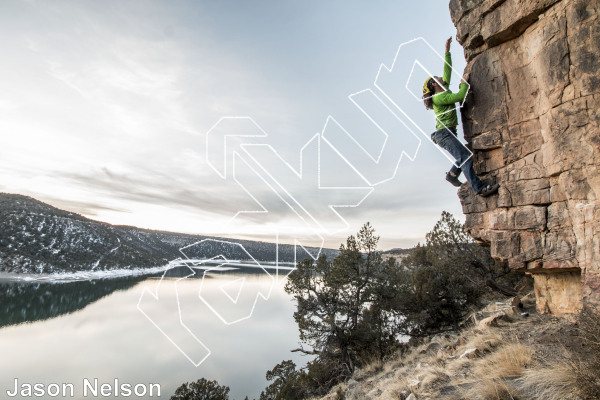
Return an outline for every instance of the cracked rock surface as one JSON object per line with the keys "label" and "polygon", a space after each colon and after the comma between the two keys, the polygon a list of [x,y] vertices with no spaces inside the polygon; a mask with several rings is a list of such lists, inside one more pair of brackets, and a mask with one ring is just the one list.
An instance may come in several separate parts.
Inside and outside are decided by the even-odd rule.
{"label": "cracked rock surface", "polygon": [[473,149],[475,170],[487,182],[501,184],[498,196],[478,198],[465,184],[459,191],[467,226],[477,241],[490,246],[494,257],[508,262],[512,268],[534,275],[538,311],[559,314],[579,312],[583,304],[600,305],[600,24],[598,16],[600,0],[450,0],[451,18],[457,28],[457,38],[464,48],[470,74],[471,91],[462,110],[465,137]]}

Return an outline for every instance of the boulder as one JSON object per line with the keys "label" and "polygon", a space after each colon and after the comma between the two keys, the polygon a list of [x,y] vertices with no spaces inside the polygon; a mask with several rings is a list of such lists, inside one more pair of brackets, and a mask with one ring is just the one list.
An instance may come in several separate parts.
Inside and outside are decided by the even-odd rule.
{"label": "boulder", "polygon": [[479,243],[490,246],[493,257],[508,262],[510,267],[534,275],[538,312],[558,314],[578,313],[584,304],[600,307],[600,107],[600,0],[450,0],[451,18],[457,29],[457,39],[463,46],[470,73],[471,92],[461,111],[465,137],[473,149],[475,170],[485,181],[501,184],[498,195],[483,199],[476,196],[465,185],[459,191],[468,230]]}

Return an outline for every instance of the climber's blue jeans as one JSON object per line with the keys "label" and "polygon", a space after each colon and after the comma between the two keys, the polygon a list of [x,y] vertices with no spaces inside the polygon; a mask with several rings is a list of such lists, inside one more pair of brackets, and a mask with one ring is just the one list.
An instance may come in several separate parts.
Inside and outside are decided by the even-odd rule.
{"label": "climber's blue jeans", "polygon": [[476,194],[480,192],[485,185],[477,176],[474,171],[473,166],[472,155],[458,139],[454,133],[449,129],[442,129],[434,132],[431,136],[432,141],[452,155],[456,161],[449,171],[458,176],[462,171],[472,189]]}

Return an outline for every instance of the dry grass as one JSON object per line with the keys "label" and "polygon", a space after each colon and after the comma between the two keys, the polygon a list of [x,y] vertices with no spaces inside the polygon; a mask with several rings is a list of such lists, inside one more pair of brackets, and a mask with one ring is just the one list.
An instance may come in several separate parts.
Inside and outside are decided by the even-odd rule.
{"label": "dry grass", "polygon": [[496,331],[492,329],[488,329],[483,331],[476,331],[476,334],[470,337],[469,341],[467,343],[466,347],[477,348],[479,351],[484,353],[492,350],[505,342],[500,334]]}
{"label": "dry grass", "polygon": [[368,398],[366,394],[360,386],[356,386],[348,390],[345,394],[345,400],[368,400]]}
{"label": "dry grass", "polygon": [[458,340],[458,345],[455,350],[455,354],[459,356],[463,354],[468,350],[476,349],[476,353],[482,355],[491,351],[502,344],[505,343],[501,335],[493,328],[486,328],[484,329],[475,329],[466,333],[465,335]]}
{"label": "dry grass", "polygon": [[475,400],[518,400],[520,399],[514,389],[501,380],[487,379],[480,382],[465,393],[463,393],[463,398]]}
{"label": "dry grass", "polygon": [[577,379],[577,386],[585,399],[600,399],[600,311],[585,306],[580,318],[579,323],[580,323],[579,334],[580,339],[586,348],[587,352],[585,359],[577,359],[573,358],[572,364],[574,368]]}
{"label": "dry grass", "polygon": [[419,394],[418,390],[416,390],[410,387],[410,385],[408,381],[409,380],[404,377],[399,377],[401,378],[397,379],[389,384],[388,384],[393,393],[395,393],[400,399],[400,394],[404,392],[405,393],[413,393],[417,396]]}
{"label": "dry grass", "polygon": [[418,374],[418,377],[420,381],[419,387],[423,390],[430,390],[436,386],[440,384],[449,381],[450,377],[444,368],[436,365],[428,367]]}
{"label": "dry grass", "polygon": [[473,354],[477,357],[482,357],[486,355],[506,343],[498,332],[492,328],[488,328],[484,330],[475,329],[469,332],[457,342],[463,342],[454,350],[452,355],[446,354],[443,360],[447,372],[454,377],[454,382],[458,384],[472,380],[467,378],[471,373],[476,363],[477,359],[465,357],[459,357],[470,349],[478,350]]}
{"label": "dry grass", "polygon": [[[507,327],[474,328],[452,337],[437,336],[432,341],[391,357],[384,364],[374,361],[363,368],[355,378],[359,381],[356,387],[350,388],[340,385],[346,400],[360,400],[373,397],[379,399],[402,399],[413,392],[419,400],[434,399],[505,400],[575,400],[600,399],[600,316],[588,312],[580,321],[580,337],[586,349],[579,359],[574,356],[557,361],[558,354],[553,354],[552,361],[534,362],[533,348],[514,341],[518,333]],[[460,357],[468,350],[473,350],[468,356]],[[337,400],[330,394],[326,399]],[[374,388],[380,390],[376,393],[371,392]]]}
{"label": "dry grass", "polygon": [[415,362],[420,360],[422,356],[422,353],[425,349],[427,345],[421,345],[413,350],[406,354],[400,355],[398,358],[398,362],[399,362],[404,365],[409,365],[415,363]]}
{"label": "dry grass", "polygon": [[507,344],[488,356],[476,362],[473,369],[475,376],[481,379],[493,379],[512,378],[521,376],[524,372],[526,367],[532,364],[533,357],[533,353],[532,349],[520,344]]}
{"label": "dry grass", "polygon": [[549,366],[530,369],[524,372],[523,376],[516,382],[520,392],[527,398],[550,400],[563,400],[580,399],[577,388],[577,372],[574,364],[565,363],[561,364],[554,364]]}
{"label": "dry grass", "polygon": [[[502,381],[503,378],[518,377],[522,375],[526,367],[532,363],[532,350],[526,346],[507,343],[495,328],[475,329],[464,333],[461,337],[439,338],[435,341],[421,345],[401,357],[397,356],[382,367],[377,363],[365,368],[361,375],[366,375],[366,371],[394,371],[394,377],[377,383],[381,387],[385,387],[388,393],[414,393],[419,398],[437,398],[437,394],[446,384],[451,386],[467,383],[468,389],[463,398],[477,399],[516,400],[515,390]],[[478,356],[473,358],[459,356],[469,349],[476,349]]]}
{"label": "dry grass", "polygon": [[379,359],[374,359],[368,363],[362,368],[358,372],[355,376],[355,379],[359,380],[373,375],[379,372],[383,369],[384,363]]}
{"label": "dry grass", "polygon": [[473,364],[473,360],[466,358],[452,360],[448,365],[446,369],[451,376],[453,376],[453,380],[457,383],[462,383],[463,380],[459,377],[469,375],[474,363]]}
{"label": "dry grass", "polygon": [[384,370],[387,372],[397,370],[398,368],[402,368],[405,364],[405,361],[403,357],[404,357],[402,352],[399,351],[394,354],[390,356],[389,357],[385,363],[385,365]]}

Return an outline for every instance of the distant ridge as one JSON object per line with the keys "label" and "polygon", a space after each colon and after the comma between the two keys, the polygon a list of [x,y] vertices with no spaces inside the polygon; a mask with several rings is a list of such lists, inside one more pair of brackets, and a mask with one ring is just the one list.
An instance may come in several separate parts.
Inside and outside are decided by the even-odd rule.
{"label": "distant ridge", "polygon": [[[30,273],[46,273],[157,267],[165,265],[170,261],[183,256],[178,249],[201,240],[214,237],[148,230],[129,226],[118,226],[91,220],[80,215],[59,209],[30,197],[14,194],[0,193],[0,271],[5,272]],[[276,261],[276,244],[272,243],[246,240],[234,240],[239,243],[258,261]],[[294,245],[279,245],[279,262],[294,262]],[[328,258],[334,257],[339,251],[330,249],[322,249]]]}
{"label": "distant ridge", "polygon": [[391,248],[393,249],[389,249],[383,252],[383,254],[394,255],[405,255],[409,254],[412,250],[414,248],[403,249],[405,248]]}

